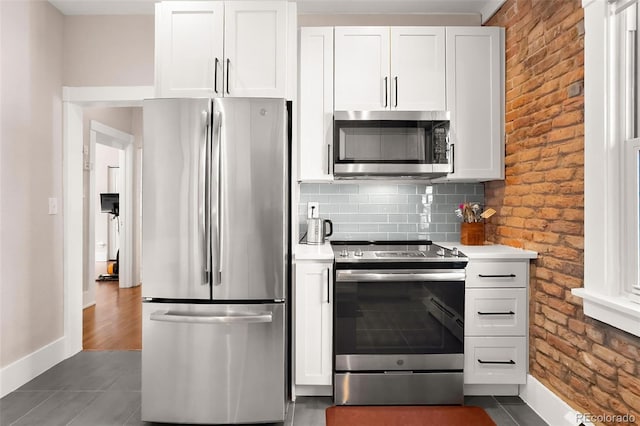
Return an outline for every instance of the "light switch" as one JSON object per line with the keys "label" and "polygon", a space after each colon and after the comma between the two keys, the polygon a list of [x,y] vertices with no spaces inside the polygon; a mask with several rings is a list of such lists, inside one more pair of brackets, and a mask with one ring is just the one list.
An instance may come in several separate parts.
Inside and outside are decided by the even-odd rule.
{"label": "light switch", "polygon": [[57,204],[57,198],[53,197],[48,199],[48,214],[51,215],[55,215],[58,213]]}

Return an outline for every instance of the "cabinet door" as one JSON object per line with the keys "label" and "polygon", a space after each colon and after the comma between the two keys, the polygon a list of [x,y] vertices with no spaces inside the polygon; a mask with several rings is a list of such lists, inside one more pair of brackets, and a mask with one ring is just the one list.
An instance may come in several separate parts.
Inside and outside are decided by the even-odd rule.
{"label": "cabinet door", "polygon": [[335,110],[382,110],[390,108],[390,99],[389,92],[391,83],[389,79],[390,64],[389,53],[389,27],[335,27]]}
{"label": "cabinet door", "polygon": [[451,136],[454,147],[454,172],[448,176],[449,180],[487,180],[504,179],[504,30],[496,27],[448,27],[446,30],[447,108],[451,113]]}
{"label": "cabinet door", "polygon": [[225,76],[224,95],[234,97],[285,97],[286,33],[286,2],[276,1],[234,1],[225,3],[225,55],[224,68]]}
{"label": "cabinet door", "polygon": [[[159,97],[181,97],[222,96],[223,28],[223,3],[218,1],[193,1],[183,2],[171,1],[161,3],[158,8],[159,16],[156,29],[156,92]],[[219,68],[214,69],[218,58]]]}
{"label": "cabinet door", "polygon": [[391,27],[391,91],[391,108],[399,110],[442,111],[446,109],[445,94],[445,27]]}
{"label": "cabinet door", "polygon": [[333,288],[332,265],[328,263],[301,262],[296,264],[295,303],[295,385],[332,385],[332,319]]}
{"label": "cabinet door", "polygon": [[300,58],[299,77],[300,81],[299,100],[300,121],[299,168],[299,179],[305,181],[332,180],[331,165],[331,154],[333,135],[333,27],[309,27],[300,29]]}

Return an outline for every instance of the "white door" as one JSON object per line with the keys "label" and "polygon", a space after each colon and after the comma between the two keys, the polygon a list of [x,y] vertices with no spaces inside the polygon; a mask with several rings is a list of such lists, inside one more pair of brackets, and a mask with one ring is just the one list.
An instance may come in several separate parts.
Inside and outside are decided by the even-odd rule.
{"label": "white door", "polygon": [[448,27],[446,31],[447,65],[447,108],[451,113],[451,139],[454,146],[454,172],[448,176],[449,180],[483,180],[504,179],[504,30],[496,27]]}
{"label": "white door", "polygon": [[332,319],[333,294],[332,263],[301,262],[296,264],[295,307],[295,385],[332,385]]}
{"label": "white door", "polygon": [[286,2],[276,1],[235,1],[225,3],[225,52],[224,71],[225,75],[224,96],[239,97],[285,97],[286,33]]}
{"label": "white door", "polygon": [[156,30],[156,89],[158,97],[211,97],[222,96],[224,2],[218,1],[169,1],[160,3],[157,7]]}
{"label": "white door", "polygon": [[300,120],[299,165],[299,180],[304,181],[333,180],[331,168],[332,163],[333,119],[333,27],[307,27],[300,30],[299,105]]}
{"label": "white door", "polygon": [[390,109],[390,86],[391,82],[389,78],[390,65],[389,50],[389,27],[335,27],[335,110],[379,110]]}
{"label": "white door", "polygon": [[445,94],[445,27],[391,27],[391,34],[391,108],[399,110],[436,111],[442,111],[446,109]]}

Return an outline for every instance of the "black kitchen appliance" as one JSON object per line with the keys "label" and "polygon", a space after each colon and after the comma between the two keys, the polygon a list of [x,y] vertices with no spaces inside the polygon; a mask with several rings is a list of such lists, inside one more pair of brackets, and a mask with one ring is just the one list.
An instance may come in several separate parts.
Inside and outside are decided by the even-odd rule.
{"label": "black kitchen appliance", "polygon": [[463,404],[464,326],[464,302],[465,268],[469,259],[456,249],[450,250],[427,241],[355,242],[331,242],[335,254],[334,323],[334,398],[337,405],[378,405]]}

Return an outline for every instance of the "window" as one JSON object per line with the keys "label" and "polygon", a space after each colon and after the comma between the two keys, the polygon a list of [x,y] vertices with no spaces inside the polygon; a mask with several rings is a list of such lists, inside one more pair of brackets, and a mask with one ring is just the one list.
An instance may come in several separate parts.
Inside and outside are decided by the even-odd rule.
{"label": "window", "polygon": [[584,288],[573,290],[573,294],[583,298],[585,314],[636,335],[640,336],[640,160],[639,71],[638,0],[583,0],[585,31],[585,253]]}

